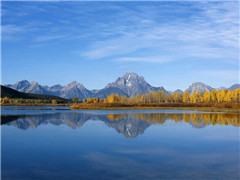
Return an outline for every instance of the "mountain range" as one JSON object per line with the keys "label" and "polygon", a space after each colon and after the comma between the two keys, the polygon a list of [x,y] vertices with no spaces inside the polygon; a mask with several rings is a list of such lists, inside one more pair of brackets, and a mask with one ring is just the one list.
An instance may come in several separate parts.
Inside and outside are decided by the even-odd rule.
{"label": "mountain range", "polygon": [[58,96],[44,94],[40,94],[26,93],[15,90],[4,86],[0,85],[1,91],[1,97],[5,97],[21,99],[32,99],[49,100],[57,100],[57,102],[61,103],[65,103],[69,102],[69,100],[62,98]]}
{"label": "mountain range", "polygon": [[[144,94],[151,91],[155,91],[162,90],[169,94],[172,92],[165,90],[163,86],[156,87],[152,86],[148,83],[146,81],[143,77],[138,75],[135,73],[126,72],[123,76],[118,78],[115,82],[110,83],[102,89],[98,90],[89,90],[85,88],[83,84],[74,81],[64,86],[58,84],[50,87],[45,85],[43,86],[34,81],[30,83],[29,81],[25,80],[20,81],[12,85],[10,84],[4,86],[17,90],[21,92],[39,94],[43,94],[59,96],[63,98],[70,99],[77,97],[80,99],[91,97],[105,98],[111,94],[125,95],[128,97],[132,97],[138,94]],[[235,84],[228,88],[223,87],[219,88],[212,88],[212,87],[200,82],[194,82],[188,89],[184,90],[190,93],[199,91],[203,93],[207,91],[211,92],[214,89],[219,90],[228,89],[232,90],[240,88],[240,84]],[[184,92],[178,89],[174,92]]]}

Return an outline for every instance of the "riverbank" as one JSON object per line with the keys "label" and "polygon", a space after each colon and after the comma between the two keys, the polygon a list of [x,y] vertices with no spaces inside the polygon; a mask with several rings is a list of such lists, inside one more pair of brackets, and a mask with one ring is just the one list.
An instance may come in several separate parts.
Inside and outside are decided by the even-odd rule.
{"label": "riverbank", "polygon": [[96,103],[98,104],[90,103],[81,103],[77,104],[74,104],[69,107],[73,110],[139,110],[144,109],[159,110],[163,109],[164,110],[168,109],[175,110],[188,110],[199,111],[218,112],[229,112],[240,113],[240,103],[235,103],[231,104],[227,103],[130,103],[132,104],[124,103]]}
{"label": "riverbank", "polygon": [[175,110],[187,110],[195,111],[216,112],[227,112],[240,113],[240,103],[80,103],[72,104],[74,103],[48,104],[41,104],[23,103],[19,103],[17,104],[3,104],[0,106],[68,106],[73,110],[145,110],[149,109],[150,110],[168,110],[166,109]]}

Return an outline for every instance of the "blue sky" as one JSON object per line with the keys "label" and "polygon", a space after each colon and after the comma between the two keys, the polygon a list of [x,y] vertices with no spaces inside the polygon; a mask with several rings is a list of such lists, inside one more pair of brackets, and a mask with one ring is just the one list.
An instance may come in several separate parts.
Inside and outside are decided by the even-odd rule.
{"label": "blue sky", "polygon": [[180,89],[184,90],[192,83],[198,81],[203,82],[213,87],[230,86],[235,83],[239,83],[239,2],[222,2],[217,2],[2,2],[2,84],[11,84],[24,79],[31,81],[36,81],[43,85],[66,84],[74,80],[79,82],[89,89],[101,89],[110,82],[114,81],[126,72],[134,72],[144,77],[146,81],[155,86],[163,86],[168,90]]}

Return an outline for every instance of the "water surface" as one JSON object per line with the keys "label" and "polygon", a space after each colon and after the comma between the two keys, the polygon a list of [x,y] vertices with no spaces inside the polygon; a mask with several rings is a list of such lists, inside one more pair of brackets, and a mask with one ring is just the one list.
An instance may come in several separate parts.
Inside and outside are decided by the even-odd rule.
{"label": "water surface", "polygon": [[2,179],[89,179],[93,180],[100,179],[148,180],[171,179],[239,179],[239,137],[240,115],[228,113],[215,113],[173,110],[132,110],[110,111],[72,111],[66,107],[9,107],[2,107]]}

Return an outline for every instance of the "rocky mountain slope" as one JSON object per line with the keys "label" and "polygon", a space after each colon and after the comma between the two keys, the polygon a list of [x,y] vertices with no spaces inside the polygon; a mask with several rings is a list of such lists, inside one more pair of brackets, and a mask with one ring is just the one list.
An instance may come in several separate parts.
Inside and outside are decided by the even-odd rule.
{"label": "rocky mountain slope", "polygon": [[118,78],[115,82],[109,84],[103,89],[106,89],[110,87],[113,87],[118,88],[122,90],[128,94],[128,96],[135,96],[138,94],[144,94],[151,91],[166,90],[162,87],[154,87],[147,83],[143,77],[141,76],[139,76],[135,73],[130,73],[128,72],[123,75],[123,76]]}
{"label": "rocky mountain slope", "polygon": [[75,81],[74,81],[70,83],[64,87],[60,90],[60,96],[64,98],[70,99],[74,97],[79,97],[77,98],[81,99],[89,97],[92,97],[93,95],[93,93],[85,88],[82,84]]}
{"label": "rocky mountain slope", "polygon": [[203,83],[199,82],[197,82],[193,83],[190,87],[189,85],[189,88],[185,90],[191,94],[194,92],[201,91],[199,92],[204,93],[206,91],[211,92],[214,88],[211,87]]}

